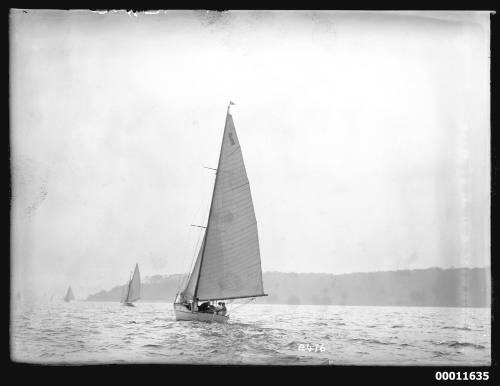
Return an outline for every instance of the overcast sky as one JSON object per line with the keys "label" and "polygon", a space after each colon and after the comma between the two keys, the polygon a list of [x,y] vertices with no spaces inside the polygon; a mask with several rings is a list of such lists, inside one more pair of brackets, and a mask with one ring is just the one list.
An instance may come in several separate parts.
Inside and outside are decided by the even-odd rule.
{"label": "overcast sky", "polygon": [[216,167],[227,105],[232,100],[232,111],[249,178],[258,224],[263,271],[345,273],[349,272],[459,266],[489,266],[489,171],[489,14],[485,12],[436,13],[290,12],[233,12],[179,11],[153,14],[99,13],[80,11],[15,11],[10,18],[11,144],[13,183],[11,257],[14,287],[43,296],[62,296],[71,283],[77,298],[124,283],[137,261],[143,276],[188,272],[201,231],[189,225],[206,223],[215,174],[202,166]]}

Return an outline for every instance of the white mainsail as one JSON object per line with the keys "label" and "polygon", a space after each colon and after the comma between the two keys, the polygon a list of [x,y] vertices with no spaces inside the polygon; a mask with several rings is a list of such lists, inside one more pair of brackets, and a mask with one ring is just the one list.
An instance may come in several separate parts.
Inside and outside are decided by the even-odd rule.
{"label": "white mainsail", "polygon": [[65,301],[69,301],[74,300],[74,295],[71,287],[71,285],[68,289],[66,294],[64,298]]}
{"label": "white mainsail", "polygon": [[122,292],[122,303],[129,302],[134,302],[140,298],[140,293],[141,285],[140,274],[138,264],[136,264],[134,272],[132,277],[124,288]]}
{"label": "white mainsail", "polygon": [[228,110],[212,200],[206,232],[192,273],[183,294],[188,298],[196,297],[200,300],[208,300],[227,299],[264,296],[257,226],[251,194],[240,145],[236,133],[232,117]]}

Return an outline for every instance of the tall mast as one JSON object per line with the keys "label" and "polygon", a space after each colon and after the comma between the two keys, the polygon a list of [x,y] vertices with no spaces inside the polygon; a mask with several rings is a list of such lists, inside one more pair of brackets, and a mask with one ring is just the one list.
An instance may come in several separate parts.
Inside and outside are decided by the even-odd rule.
{"label": "tall mast", "polygon": [[[219,175],[222,151],[224,141],[224,137],[226,130],[227,121],[229,114],[229,110],[232,103],[231,100],[227,108],[226,118],[224,127],[223,138],[222,138],[217,169],[216,176],[213,189],[211,202],[207,224],[205,231],[205,236],[208,235],[210,219],[214,201],[215,187],[216,189],[218,175]],[[207,243],[205,242],[203,245],[203,250],[200,259],[200,265],[193,296],[195,300],[197,298],[197,294],[200,276],[202,269],[203,262],[204,258],[205,248]]]}

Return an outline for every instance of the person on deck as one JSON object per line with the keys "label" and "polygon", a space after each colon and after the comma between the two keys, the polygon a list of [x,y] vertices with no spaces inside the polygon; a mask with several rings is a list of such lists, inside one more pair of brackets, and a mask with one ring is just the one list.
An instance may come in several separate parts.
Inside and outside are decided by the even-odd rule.
{"label": "person on deck", "polygon": [[201,304],[200,304],[198,308],[198,311],[203,312],[205,312],[209,310],[209,302],[205,302]]}
{"label": "person on deck", "polygon": [[189,301],[187,297],[184,292],[181,292],[179,296],[179,302],[184,305],[184,306],[190,310],[191,310],[191,306]]}
{"label": "person on deck", "polygon": [[224,302],[219,302],[219,307],[217,309],[216,313],[219,315],[225,316],[227,312],[227,310]]}

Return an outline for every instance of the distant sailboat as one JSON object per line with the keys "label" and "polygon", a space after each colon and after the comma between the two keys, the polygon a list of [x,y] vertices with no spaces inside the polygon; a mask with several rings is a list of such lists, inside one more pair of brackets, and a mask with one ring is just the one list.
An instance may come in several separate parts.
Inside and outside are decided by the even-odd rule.
{"label": "distant sailboat", "polygon": [[64,300],[67,302],[69,302],[75,299],[73,292],[71,288],[71,286],[70,285],[64,298]]}
{"label": "distant sailboat", "polygon": [[140,299],[141,282],[138,264],[136,264],[135,269],[132,276],[126,285],[123,290],[122,295],[121,303],[127,306],[134,306],[133,302]]}
{"label": "distant sailboat", "polygon": [[191,320],[226,323],[229,318],[225,311],[219,312],[207,303],[201,304],[199,309],[198,301],[214,302],[212,301],[264,296],[260,256],[256,219],[248,180],[238,139],[232,117],[229,112],[232,101],[228,107],[223,137],[208,220],[203,239],[197,258],[184,290],[177,294],[174,303],[175,320]]}

